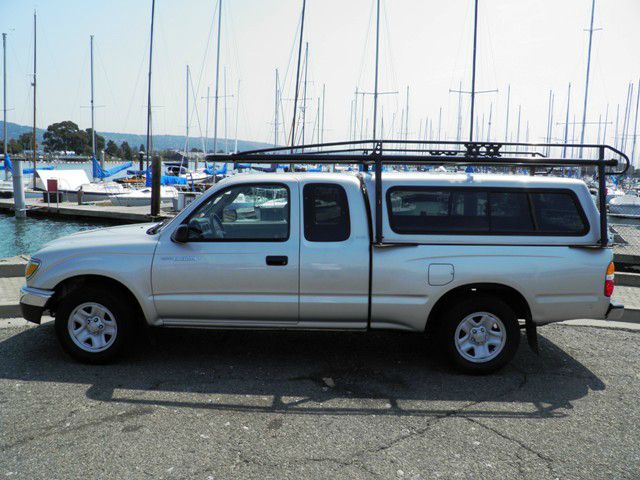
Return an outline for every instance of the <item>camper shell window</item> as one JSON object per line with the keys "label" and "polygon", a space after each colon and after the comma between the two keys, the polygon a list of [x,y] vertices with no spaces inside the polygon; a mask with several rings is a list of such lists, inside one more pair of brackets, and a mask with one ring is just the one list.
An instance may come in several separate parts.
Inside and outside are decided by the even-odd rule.
{"label": "camper shell window", "polygon": [[404,186],[390,188],[387,192],[387,207],[390,225],[393,232],[401,234],[409,234],[498,235],[559,236],[584,236],[589,230],[589,225],[585,214],[575,193],[567,189],[532,189],[473,187],[437,187]]}

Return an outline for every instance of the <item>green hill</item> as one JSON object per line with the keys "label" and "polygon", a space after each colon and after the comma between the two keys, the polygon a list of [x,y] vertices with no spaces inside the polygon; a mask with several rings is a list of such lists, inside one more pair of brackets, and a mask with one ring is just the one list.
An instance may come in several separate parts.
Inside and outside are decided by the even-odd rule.
{"label": "green hill", "polygon": [[[158,150],[173,149],[180,150],[184,148],[185,140],[185,136],[175,135],[153,135],[153,143],[154,149]],[[132,147],[137,146],[146,142],[146,136],[139,134],[121,133],[97,131],[97,133],[105,137],[106,140],[112,140],[119,145],[124,141],[128,142]],[[11,122],[7,122],[7,135],[8,139],[17,138],[23,133],[32,133],[32,127],[16,124]],[[244,140],[238,140],[238,148],[240,151],[260,148],[267,148],[273,145],[264,143]],[[190,138],[190,147],[201,148],[201,142],[199,138]],[[37,127],[36,131],[38,139],[38,143],[42,143],[44,130]],[[233,149],[235,140],[229,138],[229,148]],[[213,139],[209,137],[208,148],[213,149]],[[224,143],[224,139],[218,138],[218,149]],[[0,137],[4,122],[0,120]]]}

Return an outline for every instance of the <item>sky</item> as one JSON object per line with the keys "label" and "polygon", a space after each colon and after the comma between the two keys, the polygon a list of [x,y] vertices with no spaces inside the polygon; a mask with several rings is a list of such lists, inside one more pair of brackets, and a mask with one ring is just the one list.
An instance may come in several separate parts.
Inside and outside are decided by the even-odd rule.
{"label": "sky", "polygon": [[[7,33],[8,121],[28,125],[32,123],[33,11],[38,13],[37,127],[69,119],[85,128],[90,126],[89,37],[95,35],[94,63],[96,131],[144,134],[146,127],[146,98],[151,0],[0,0],[0,31]],[[491,138],[505,140],[507,91],[510,84],[509,137],[516,140],[518,106],[522,106],[520,140],[525,141],[528,123],[530,141],[543,141],[547,133],[549,93],[554,91],[552,139],[562,140],[567,107],[567,87],[571,81],[570,119],[581,121],[591,0],[480,0],[476,89],[498,91],[477,96],[477,130],[484,139],[489,133],[489,116],[491,111]],[[459,95],[449,90],[470,90],[473,31],[473,2],[469,0],[382,0],[380,55],[380,92],[396,92],[380,96],[379,127],[386,138],[399,137],[409,87],[408,138],[424,138],[429,124],[431,137],[456,139]],[[223,0],[219,96],[228,95],[219,99],[218,136],[224,136],[226,103],[226,135],[247,140],[274,142],[275,68],[279,70],[282,87],[278,142],[284,143],[291,124],[298,32],[302,0]],[[351,138],[354,91],[373,91],[374,65],[375,0],[307,0],[304,41],[309,47],[305,140],[309,143],[318,136],[318,98],[325,92],[323,140],[331,141]],[[214,96],[218,0],[156,0],[156,29],[154,41],[152,97],[154,134],[185,134],[186,65],[191,69],[190,133],[196,146],[207,128],[206,98],[208,86]],[[596,0],[594,35],[587,121],[604,121],[608,104],[607,142],[614,143],[616,109],[619,104],[621,131],[629,82],[634,82],[633,112],[640,74],[640,0]],[[372,96],[360,95],[357,108],[356,135],[370,137],[373,115]],[[463,137],[468,136],[469,95],[462,95]],[[587,126],[587,140],[595,141],[599,125]],[[208,136],[213,136],[213,99],[208,114]]]}

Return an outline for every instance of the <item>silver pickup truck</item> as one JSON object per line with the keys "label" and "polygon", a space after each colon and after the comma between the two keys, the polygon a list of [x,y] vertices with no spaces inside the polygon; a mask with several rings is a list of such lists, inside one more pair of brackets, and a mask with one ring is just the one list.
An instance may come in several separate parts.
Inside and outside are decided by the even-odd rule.
{"label": "silver pickup truck", "polygon": [[483,373],[494,371],[511,360],[519,347],[522,327],[531,338],[539,325],[577,318],[618,319],[624,308],[611,302],[614,272],[611,248],[598,248],[600,215],[585,184],[578,180],[538,176],[464,174],[382,173],[381,198],[383,243],[374,241],[373,213],[375,176],[362,173],[325,173],[241,174],[222,180],[170,221],[156,224],[122,226],[79,233],[52,241],[34,254],[27,268],[27,283],[22,290],[21,303],[25,319],[38,323],[45,310],[55,316],[55,330],[64,350],[77,359],[95,363],[107,362],[132,347],[137,327],[340,330],[394,330],[432,334],[455,365],[468,372]]}

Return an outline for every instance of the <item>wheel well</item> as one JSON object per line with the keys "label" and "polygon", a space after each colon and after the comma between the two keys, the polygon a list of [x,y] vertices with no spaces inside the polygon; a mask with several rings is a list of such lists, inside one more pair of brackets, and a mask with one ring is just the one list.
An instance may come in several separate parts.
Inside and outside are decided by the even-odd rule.
{"label": "wheel well", "polygon": [[516,314],[518,319],[530,320],[531,314],[529,306],[526,300],[522,294],[513,288],[502,284],[484,283],[476,283],[457,287],[444,294],[436,303],[432,309],[427,320],[426,331],[428,332],[437,327],[444,313],[449,308],[455,303],[460,301],[463,298],[467,298],[472,296],[489,295],[498,297],[510,306]]}
{"label": "wheel well", "polygon": [[61,299],[70,292],[76,289],[90,285],[98,288],[105,289],[112,292],[116,291],[124,297],[129,305],[132,305],[135,310],[134,317],[138,326],[144,326],[145,322],[145,315],[139,302],[130,289],[120,282],[112,278],[100,275],[82,275],[68,278],[59,283],[54,289],[54,294],[47,304],[46,307],[54,317],[58,305]]}

